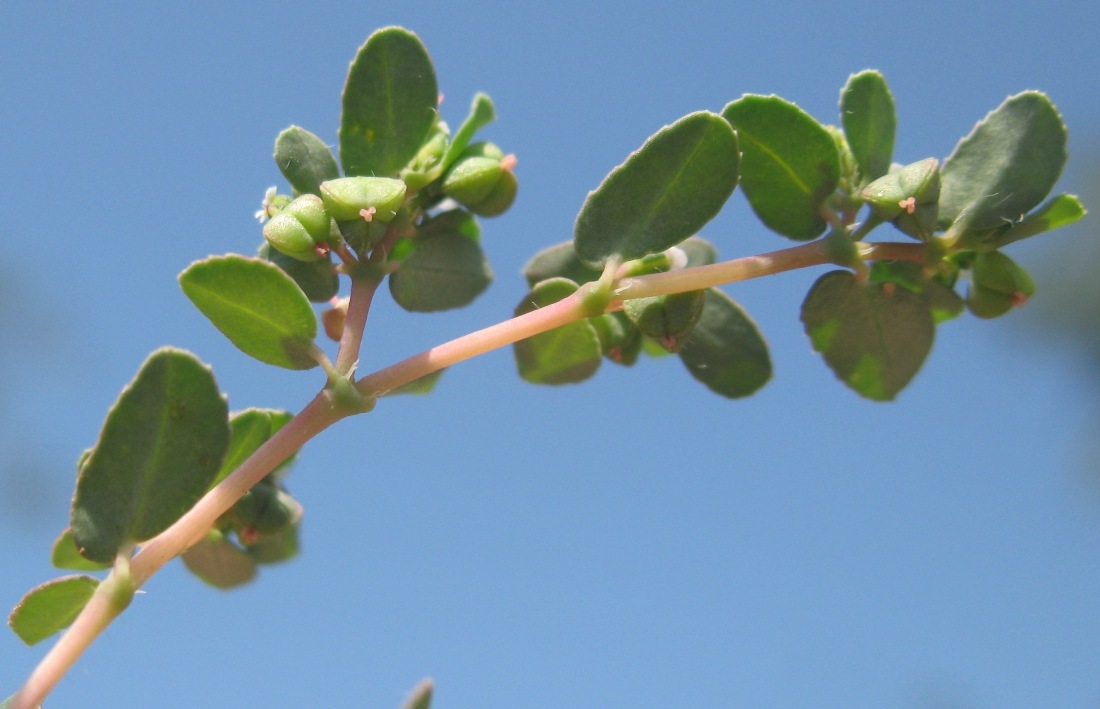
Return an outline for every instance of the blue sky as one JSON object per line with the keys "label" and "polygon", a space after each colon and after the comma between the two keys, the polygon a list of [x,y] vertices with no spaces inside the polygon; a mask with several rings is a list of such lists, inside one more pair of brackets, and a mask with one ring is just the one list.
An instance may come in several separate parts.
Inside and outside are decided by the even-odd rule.
{"label": "blue sky", "polygon": [[[894,404],[864,402],[835,380],[801,333],[797,307],[819,271],[791,273],[726,289],[754,316],[772,347],[776,379],[752,399],[730,403],[707,392],[674,360],[649,360],[628,371],[606,365],[593,381],[576,387],[536,388],[519,380],[507,350],[452,368],[431,396],[397,398],[320,436],[302,455],[289,487],[306,508],[302,557],[229,594],[204,587],[175,563],[158,575],[57,689],[50,707],[393,706],[425,674],[436,678],[438,707],[1093,707],[1100,701],[1100,494],[1087,453],[1096,422],[1096,387],[1073,354],[1009,321],[964,318],[941,327],[926,367]],[[322,384],[317,374],[274,371],[241,355],[190,306],[173,279],[189,262],[213,253],[252,252],[262,236],[252,215],[268,185],[283,183],[269,155],[277,132],[294,122],[334,142],[346,64],[372,29],[398,23],[420,34],[436,62],[447,120],[457,124],[476,90],[492,95],[500,119],[483,133],[519,158],[520,198],[507,216],[483,222],[483,240],[498,280],[470,309],[437,315],[407,315],[383,298],[372,314],[360,370],[366,372],[508,316],[525,290],[518,270],[537,249],[567,239],[585,193],[657,128],[695,109],[717,110],[743,93],[776,93],[835,123],[838,91],[851,72],[878,67],[891,84],[899,110],[898,161],[945,156],[978,119],[1012,93],[1033,88],[1048,91],[1069,124],[1071,161],[1060,190],[1081,191],[1095,156],[1100,99],[1096,4],[1078,2],[793,4],[561,2],[538,9],[517,3],[187,3],[16,3],[0,9],[0,143],[7,196],[0,204],[5,261],[0,268],[0,558],[5,570],[0,597],[9,608],[29,588],[54,576],[47,550],[66,522],[77,455],[95,440],[105,412],[148,353],[164,343],[188,348],[210,363],[232,407],[300,408]],[[703,232],[727,258],[782,248],[737,195]],[[14,690],[43,653],[0,634],[0,697]],[[1021,263],[1062,257],[1058,233],[1009,250]]]}

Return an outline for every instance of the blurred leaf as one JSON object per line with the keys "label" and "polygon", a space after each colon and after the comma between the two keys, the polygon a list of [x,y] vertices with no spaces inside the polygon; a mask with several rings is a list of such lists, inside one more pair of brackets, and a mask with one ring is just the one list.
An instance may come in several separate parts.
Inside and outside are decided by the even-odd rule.
{"label": "blurred leaf", "polygon": [[405,394],[420,395],[424,395],[429,393],[434,389],[445,370],[438,370],[418,378],[404,385],[383,393],[382,396],[393,396]]}
{"label": "blurred leaf", "polygon": [[326,303],[339,292],[339,281],[331,260],[331,256],[314,262],[304,262],[281,253],[273,248],[266,240],[259,248],[257,256],[274,264],[284,271],[298,286],[310,301],[316,303]]}
{"label": "blurred leaf", "polygon": [[292,418],[290,412],[268,409],[250,408],[233,414],[229,420],[231,434],[227,451],[217,475],[211,485],[213,487],[222,481],[238,467]]}
{"label": "blurred leaf", "polygon": [[492,122],[496,117],[495,110],[492,102],[486,94],[478,92],[474,97],[467,117],[452,138],[442,161],[442,167],[446,168],[462,153],[478,130]]}
{"label": "blurred leaf", "polygon": [[597,189],[589,194],[577,218],[574,233],[574,244],[580,260],[592,268],[599,268],[610,259],[631,260],[668,249],[694,234],[717,214],[737,185],[739,159],[737,138],[728,124],[714,113],[698,112],[684,117],[654,134],[622,164],[611,171]]}
{"label": "blurred leaf", "polygon": [[438,89],[433,65],[425,47],[416,35],[400,27],[389,27],[374,32],[360,49],[350,67],[343,95],[343,109],[339,134],[341,161],[347,176],[393,177],[415,157],[437,120]]}
{"label": "blurred leaf", "polygon": [[990,229],[1019,220],[1047,196],[1059,178],[1066,159],[1066,128],[1056,108],[1043,93],[1027,91],[1009,98],[977,124],[968,136],[962,139],[942,168],[942,194],[940,200],[940,227],[945,229],[961,218],[969,229]]}
{"label": "blurred leaf", "polygon": [[1086,212],[1080,201],[1075,195],[1062,194],[1050,200],[1039,208],[1019,221],[1007,223],[1000,227],[988,230],[966,230],[960,239],[958,247],[979,252],[992,251],[1014,242],[1048,231],[1072,224],[1083,218]]}
{"label": "blurred leaf", "polygon": [[889,283],[860,284],[849,271],[832,271],[819,278],[812,287],[803,304],[801,318],[815,351],[822,353],[826,362],[838,377],[862,396],[879,401],[892,400],[908,383],[920,368],[931,348],[934,336],[934,324],[928,303],[906,288],[891,288]]}
{"label": "blurred leaf", "polygon": [[246,545],[245,550],[257,563],[266,565],[284,562],[298,556],[300,547],[299,541],[300,529],[300,523],[296,523],[282,531],[272,534],[263,535],[253,543]]}
{"label": "blurred leaf", "polygon": [[459,234],[440,233],[417,239],[416,250],[400,263],[400,268],[389,277],[389,288],[394,300],[404,309],[414,312],[434,312],[462,307],[470,303],[487,288],[493,279],[493,273],[478,242]]}
{"label": "blurred leaf", "polygon": [[840,160],[834,139],[822,125],[796,105],[776,96],[746,95],[724,107],[722,114],[736,129],[743,153],[741,172],[743,189],[754,211],[764,224],[781,235],[800,240],[811,240],[825,231],[826,222],[819,212],[825,201],[836,189],[840,178]]}
{"label": "blurred leaf", "polygon": [[971,282],[966,303],[971,313],[978,317],[986,319],[998,317],[1008,312],[1014,307],[1023,305],[1035,292],[1035,284],[1029,274],[1009,257],[998,251],[977,254],[971,266]]}
{"label": "blurred leaf", "polygon": [[112,564],[91,561],[81,556],[72,535],[71,529],[66,528],[55,541],[51,551],[51,562],[56,568],[81,571],[91,571],[109,569]]}
{"label": "blurred leaf", "polygon": [[309,369],[318,365],[311,352],[317,332],[317,319],[312,307],[303,292],[286,273],[268,261],[235,255],[227,255],[194,262],[179,277],[182,289],[199,310],[235,345],[245,353],[263,362],[290,369]]}
{"label": "blurred leaf", "polygon": [[13,631],[28,645],[33,645],[70,625],[92,597],[99,583],[98,579],[87,576],[66,576],[46,582],[29,591],[10,614],[8,622]]}
{"label": "blurred leaf", "polygon": [[566,278],[580,284],[596,280],[601,276],[600,271],[584,265],[577,255],[572,241],[560,243],[542,250],[535,255],[523,268],[523,274],[527,281],[528,287],[533,287],[539,282],[557,277]]}
{"label": "blurred leaf", "polygon": [[893,153],[896,127],[896,117],[893,97],[882,74],[873,70],[865,70],[849,77],[841,93],[840,109],[844,135],[859,168],[862,184],[866,184],[888,173]]}
{"label": "blurred leaf", "polygon": [[[580,320],[517,342],[514,346],[514,353],[521,378],[532,383],[553,385],[579,382],[589,378],[596,372],[601,362],[602,350],[597,332],[587,320]],[[564,278],[555,278],[540,283],[522,300],[515,310],[515,315],[519,316],[556,302],[574,293],[578,288],[577,284]]]}
{"label": "blurred leaf", "polygon": [[73,537],[85,558],[104,563],[112,563],[117,553],[129,545],[152,538],[172,524],[201,498],[216,475],[228,445],[227,405],[209,368],[188,352],[164,347],[151,355],[110,410],[92,454],[80,470],[73,502],[71,525]]}
{"label": "blurred leaf", "polygon": [[311,193],[320,196],[320,182],[339,177],[339,168],[330,148],[316,135],[298,126],[292,126],[280,132],[275,143],[274,158],[278,167],[293,189],[299,194]]}
{"label": "blurred leaf", "polygon": [[242,585],[254,579],[257,571],[257,562],[246,552],[230,542],[220,532],[212,531],[182,554],[181,558],[186,568],[198,578],[209,585],[224,590]]}
{"label": "blurred leaf", "polygon": [[684,251],[688,258],[687,267],[693,267],[714,264],[717,260],[717,251],[713,244],[702,237],[697,236],[693,236],[679,244],[679,248]]}
{"label": "blurred leaf", "polygon": [[692,376],[717,394],[730,398],[738,398],[751,395],[763,386],[771,377],[772,367],[767,345],[753,321],[736,303],[720,290],[712,288],[706,290],[702,314],[678,355]]}
{"label": "blurred leaf", "polygon": [[430,709],[434,687],[433,681],[429,678],[425,678],[419,682],[410,693],[402,705],[401,709]]}

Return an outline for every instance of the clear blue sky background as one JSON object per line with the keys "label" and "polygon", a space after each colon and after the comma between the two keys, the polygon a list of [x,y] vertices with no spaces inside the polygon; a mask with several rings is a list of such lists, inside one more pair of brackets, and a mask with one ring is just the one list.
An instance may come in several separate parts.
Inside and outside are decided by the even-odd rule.
{"label": "clear blue sky background", "polygon": [[[645,361],[631,371],[606,365],[595,380],[578,387],[537,388],[519,381],[507,350],[449,370],[432,396],[395,398],[323,435],[304,452],[289,485],[306,507],[302,557],[231,593],[210,590],[174,563],[157,576],[58,688],[49,707],[394,707],[422,675],[437,679],[437,707],[887,707],[939,709],[1097,706],[1100,702],[1100,494],[1088,443],[1096,428],[1096,377],[1074,355],[1007,320],[960,319],[943,327],[925,369],[893,405],[865,402],[838,383],[808,346],[797,311],[816,270],[728,288],[756,319],[773,346],[776,379],[753,399],[730,403],[701,388],[674,359]],[[499,280],[472,308],[442,315],[407,315],[382,298],[370,323],[361,372],[507,317],[525,290],[518,270],[537,249],[568,238],[584,194],[657,128],[695,109],[716,109],[745,92],[776,93],[835,123],[838,91],[850,73],[875,66],[891,81],[900,114],[897,160],[945,157],[972,125],[1008,95],[1032,87],[1050,93],[1070,126],[1072,160],[1061,190],[1081,190],[1100,112],[1100,6],[1093,2],[603,3],[34,3],[8,0],[0,10],[0,150],[5,198],[0,203],[0,358],[0,602],[10,608],[28,588],[52,577],[48,547],[66,523],[77,455],[95,440],[105,411],[148,353],[164,343],[189,348],[211,364],[232,405],[298,409],[321,384],[318,374],[275,371],[240,355],[188,304],[174,278],[190,261],[214,253],[253,251],[262,236],[252,216],[267,186],[282,183],[270,156],[276,132],[295,122],[334,142],[346,64],[372,29],[399,23],[419,33],[436,61],[446,118],[457,124],[477,89],[492,95],[501,118],[484,134],[519,156],[520,197],[509,214],[484,223],[484,242]],[[729,258],[787,246],[761,226],[738,193],[704,232]],[[44,651],[0,633],[0,697],[14,691]],[[1010,251],[1026,264],[1059,254],[1060,234]]]}

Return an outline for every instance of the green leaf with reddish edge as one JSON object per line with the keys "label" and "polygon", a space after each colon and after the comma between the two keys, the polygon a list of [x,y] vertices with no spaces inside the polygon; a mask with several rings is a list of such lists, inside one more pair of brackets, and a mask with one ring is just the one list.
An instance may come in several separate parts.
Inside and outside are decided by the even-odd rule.
{"label": "green leaf with reddish edge", "polygon": [[66,528],[55,541],[51,551],[51,562],[56,568],[81,571],[95,571],[110,568],[111,564],[91,561],[81,556],[72,535],[71,529]]}
{"label": "green leaf with reddish edge", "polygon": [[34,645],[70,625],[91,598],[100,581],[92,577],[73,575],[51,580],[36,587],[25,595],[9,616],[8,622],[13,631],[28,645]]}
{"label": "green leaf with reddish edge", "polygon": [[971,133],[961,140],[942,167],[942,187],[939,210],[939,226],[944,229],[960,219],[968,229],[978,230],[996,228],[1021,220],[1025,214],[1045,199],[1059,178],[1066,160],[1067,130],[1055,106],[1043,93],[1027,91],[1008,98],[975,126]]}
{"label": "green leaf with reddish edge", "polygon": [[717,394],[730,398],[746,397],[757,391],[771,378],[772,366],[767,345],[755,324],[741,308],[721,290],[711,288],[706,290],[702,314],[678,355],[692,376]]}
{"label": "green leaf with reddish edge", "polygon": [[320,183],[332,179],[339,177],[339,168],[330,148],[318,136],[298,126],[290,126],[279,134],[275,143],[274,158],[278,167],[297,194],[309,193],[320,196]]}
{"label": "green leaf with reddish edge", "polygon": [[93,452],[79,472],[71,517],[72,537],[85,558],[109,564],[121,550],[159,534],[191,508],[207,490],[218,471],[229,442],[227,402],[220,392],[209,368],[188,352],[166,347],[152,353],[109,411]]}
{"label": "green leaf with reddish edge", "polygon": [[842,90],[840,101],[840,113],[845,137],[860,171],[861,184],[866,184],[886,174],[890,167],[894,146],[896,127],[896,115],[893,97],[882,74],[874,70],[865,70],[851,76]]}
{"label": "green leaf with reddish edge", "polygon": [[186,568],[202,581],[216,588],[225,590],[242,585],[254,579],[257,572],[257,562],[247,552],[233,544],[219,531],[211,531],[201,540],[193,545],[182,554],[181,558]]}
{"label": "green leaf with reddish edge", "polygon": [[399,269],[389,277],[389,288],[394,300],[404,309],[413,312],[434,312],[462,307],[470,303],[487,288],[493,279],[493,273],[479,243],[461,234],[439,233],[417,240],[416,248],[400,265]]}
{"label": "green leaf with reddish edge", "polygon": [[291,413],[284,411],[267,409],[251,408],[233,414],[229,420],[231,434],[228,448],[218,473],[211,485],[213,487],[223,480],[238,467],[293,417]]}
{"label": "green leaf with reddish edge", "polygon": [[402,168],[416,156],[437,119],[438,88],[433,65],[425,47],[416,35],[400,27],[388,27],[372,33],[351,64],[343,94],[343,107],[339,136],[341,161],[347,176],[396,177]]}
{"label": "green leaf with reddish edge", "polygon": [[1008,223],[1000,227],[988,230],[968,230],[963,233],[958,243],[958,248],[982,252],[993,251],[1014,242],[1074,223],[1085,216],[1086,211],[1076,195],[1062,194],[1050,200],[1035,211],[1025,216],[1022,220]]}
{"label": "green leaf with reddish edge", "polygon": [[529,287],[533,288],[537,283],[547,279],[559,277],[566,278],[580,284],[596,280],[601,276],[600,271],[586,266],[577,255],[572,240],[551,246],[537,253],[523,268],[523,273]]}
{"label": "green leaf with reddish edge", "polygon": [[799,107],[777,96],[749,95],[727,104],[722,114],[736,129],[743,153],[741,169],[742,188],[754,211],[764,224],[777,233],[796,240],[810,240],[823,233],[827,225],[820,212],[825,202],[838,186],[841,169],[836,143],[826,128]]}
{"label": "green leaf with reddish edge", "polygon": [[587,198],[578,215],[574,230],[574,244],[580,260],[591,268],[600,269],[609,259],[630,260],[666,250],[693,235],[716,215],[732,193],[738,181],[739,154],[737,137],[722,118],[712,112],[697,112],[684,117],[654,134],[622,164],[615,168]]}
{"label": "green leaf with reddish edge", "polygon": [[[517,342],[513,348],[520,375],[526,381],[537,384],[556,384],[576,383],[590,378],[599,369],[602,353],[601,345],[597,332],[587,320],[579,320]],[[516,308],[515,315],[520,316],[559,301],[575,292],[579,288],[575,282],[562,278],[554,278],[537,284]]]}
{"label": "green leaf with reddish edge", "polygon": [[908,383],[920,368],[932,346],[935,328],[929,305],[918,295],[905,288],[893,287],[885,283],[860,284],[849,271],[831,271],[815,281],[803,304],[801,318],[815,351],[820,352],[837,377],[862,396],[879,401],[892,400]]}
{"label": "green leaf with reddish edge", "polygon": [[317,319],[309,300],[295,282],[282,270],[268,261],[236,255],[210,257],[193,263],[179,277],[181,288],[198,309],[241,351],[263,362],[293,370],[309,369],[318,365],[312,354],[313,341],[317,334]]}

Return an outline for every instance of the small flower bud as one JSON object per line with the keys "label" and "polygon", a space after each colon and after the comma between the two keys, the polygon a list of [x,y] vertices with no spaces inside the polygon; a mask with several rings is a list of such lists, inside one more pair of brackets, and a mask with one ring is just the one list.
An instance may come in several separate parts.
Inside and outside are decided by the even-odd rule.
{"label": "small flower bud", "polygon": [[403,204],[406,192],[406,184],[400,180],[391,178],[358,176],[333,179],[322,183],[321,190],[323,201],[331,216],[339,222],[361,219],[361,210],[375,209],[372,215],[373,220],[383,222],[391,222]]}
{"label": "small flower bud", "polygon": [[973,314],[982,318],[993,318],[1004,314],[1013,308],[1023,305],[1035,293],[1035,285],[1029,274],[1008,257],[997,251],[977,254],[972,265],[972,282],[967,297],[967,305]]}

